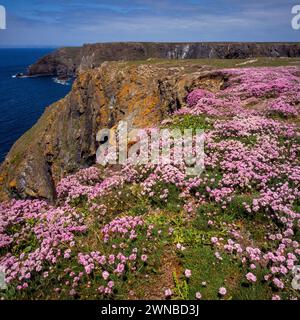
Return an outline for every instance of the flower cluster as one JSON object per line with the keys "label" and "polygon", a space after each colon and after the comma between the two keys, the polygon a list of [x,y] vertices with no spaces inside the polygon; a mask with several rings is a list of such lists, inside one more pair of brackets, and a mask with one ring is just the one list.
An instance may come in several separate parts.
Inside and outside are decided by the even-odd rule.
{"label": "flower cluster", "polygon": [[[300,251],[296,233],[300,219],[299,207],[300,191],[300,130],[292,118],[299,117],[299,79],[296,68],[291,67],[279,68],[250,68],[222,70],[229,79],[223,89],[215,93],[200,89],[193,90],[187,97],[187,106],[176,112],[176,117],[190,116],[195,118],[210,117],[210,128],[205,133],[205,172],[195,177],[188,176],[182,163],[151,164],[142,166],[126,165],[119,171],[106,171],[104,175],[95,167],[84,169],[61,180],[57,186],[58,206],[54,207],[42,201],[35,200],[21,201],[14,200],[0,204],[0,265],[6,269],[6,281],[20,290],[30,286],[30,279],[37,274],[48,278],[50,266],[55,266],[60,259],[76,259],[77,265],[66,272],[71,280],[67,280],[71,295],[75,296],[85,280],[95,275],[99,278],[98,294],[112,296],[120,278],[127,273],[134,273],[149,262],[156,237],[153,232],[154,226],[146,222],[145,216],[131,216],[127,213],[117,217],[106,214],[110,206],[102,200],[114,193],[116,200],[124,186],[139,186],[139,197],[156,207],[164,207],[172,200],[190,220],[195,209],[207,204],[214,205],[222,213],[232,213],[235,209],[238,214],[252,217],[260,213],[268,222],[264,229],[264,244],[243,237],[235,224],[226,224],[227,235],[209,237],[215,253],[216,263],[222,263],[225,253],[241,261],[246,271],[243,278],[251,287],[262,280],[278,293],[272,299],[280,299],[280,293],[291,279],[291,271],[298,262]],[[101,224],[96,233],[102,242],[102,248],[73,252],[76,245],[76,234],[86,232],[93,217],[84,218],[85,209],[90,213],[96,213],[98,219],[113,219],[105,225]],[[189,250],[180,237],[177,241],[177,251],[181,254]],[[211,230],[218,224],[212,213],[206,226]],[[187,268],[184,273],[186,281],[191,281],[195,272]],[[226,298],[228,289],[221,287],[218,295]],[[169,298],[174,292],[168,288],[164,295]],[[196,299],[202,299],[201,292],[196,292]],[[168,120],[164,125],[172,124],[172,120]],[[140,247],[134,245],[141,239]],[[75,207],[79,202],[83,208]],[[263,273],[263,280],[257,270]]]}
{"label": "flower cluster", "polygon": [[2,203],[0,206],[0,249],[2,254],[0,258],[0,264],[5,270],[7,283],[16,282],[19,290],[27,288],[32,275],[36,273],[46,272],[50,265],[55,265],[62,256],[69,257],[76,241],[75,237],[76,233],[85,233],[86,227],[84,224],[83,217],[72,208],[66,205],[64,207],[54,208],[42,201],[35,200],[31,201],[18,201],[14,200],[9,203]]}
{"label": "flower cluster", "polygon": [[111,222],[102,229],[102,233],[104,238],[105,243],[106,242],[113,237],[117,236],[123,238],[131,239],[135,239],[137,236],[136,228],[139,226],[143,226],[144,223],[142,218],[138,217],[134,217],[128,216],[127,217],[119,218],[116,219]]}
{"label": "flower cluster", "polygon": [[[84,253],[80,252],[77,257],[78,263],[84,269],[75,271],[67,270],[68,275],[71,280],[66,281],[74,295],[77,295],[78,289],[83,286],[85,278],[93,277],[97,277],[98,281],[94,285],[98,294],[102,296],[111,297],[116,289],[122,278],[127,274],[133,274],[146,265],[149,257],[147,253],[151,247],[155,245],[156,238],[154,237],[155,229],[154,225],[146,223],[142,218],[138,217],[125,216],[121,218],[116,218],[102,228],[102,234],[105,246],[105,250],[101,253],[98,251],[93,251]],[[143,247],[138,246],[136,241],[138,237],[142,241]]]}

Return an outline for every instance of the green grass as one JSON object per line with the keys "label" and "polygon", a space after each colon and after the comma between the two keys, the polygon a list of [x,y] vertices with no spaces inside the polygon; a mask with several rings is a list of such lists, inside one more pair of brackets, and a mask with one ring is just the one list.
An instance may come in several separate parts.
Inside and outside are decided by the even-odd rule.
{"label": "green grass", "polygon": [[[220,287],[227,287],[228,295],[224,298],[229,298],[237,284],[237,279],[241,278],[241,270],[238,262],[231,261],[229,257],[222,254],[223,260],[218,262],[214,254],[214,250],[209,246],[193,246],[185,251],[183,255],[183,266],[187,269],[191,269],[193,273],[188,282],[189,288],[189,298],[194,300],[197,290],[201,293],[204,300],[215,300],[220,298],[218,292]],[[206,286],[202,286],[202,282],[207,282]]]}
{"label": "green grass", "polygon": [[[266,67],[289,66],[300,66],[300,58],[273,58],[257,57],[259,58],[243,59],[208,59],[210,58],[202,59],[188,59],[184,60],[170,59],[157,59],[139,60],[124,62],[125,65],[140,65],[144,64],[149,65],[154,65],[168,67],[202,67],[207,66],[219,69],[228,68],[234,68],[257,67]],[[257,60],[256,62],[243,65],[241,63],[249,62],[251,60]]]}
{"label": "green grass", "polygon": [[[184,269],[188,269],[192,270],[192,277],[188,280],[186,289],[184,276],[174,280],[176,289],[178,285],[181,290],[187,290],[188,293],[186,299],[194,299],[196,292],[200,292],[204,300],[227,299],[234,299],[238,300],[249,299],[253,300],[262,299],[270,299],[272,293],[271,288],[264,283],[263,274],[261,270],[256,270],[256,274],[258,278],[257,283],[251,284],[245,279],[245,275],[249,270],[245,269],[241,262],[233,256],[219,250],[222,260],[218,260],[215,255],[216,249],[211,245],[210,238],[213,236],[226,238],[228,233],[223,223],[239,223],[236,219],[236,214],[229,210],[224,212],[213,204],[206,204],[198,209],[196,218],[191,223],[185,223],[183,219],[177,221],[174,232],[175,242],[181,242],[186,246],[186,250],[177,253],[180,259]],[[262,237],[266,222],[260,215],[246,222],[246,230],[251,233],[253,241],[263,241]],[[219,287],[225,287],[228,293],[222,298],[218,293]],[[213,218],[214,222],[213,226],[208,226],[207,222],[212,217],[208,214],[214,212]],[[183,295],[178,295],[174,298],[183,299]],[[206,281],[206,286],[201,284]]]}
{"label": "green grass", "polygon": [[176,116],[172,119],[172,123],[168,125],[165,126],[169,128],[170,129],[178,129],[182,132],[187,129],[200,130],[208,130],[212,128],[212,121],[208,120],[206,116],[199,116],[185,115],[183,116]]}
{"label": "green grass", "polygon": [[[179,196],[180,194],[180,190],[174,185],[170,183],[166,183],[158,182],[153,188],[154,193],[155,191],[155,195],[151,197],[149,197],[149,201],[152,206],[161,209],[166,209],[167,211],[174,212],[178,212],[181,210],[183,202],[182,201]],[[168,194],[168,198],[166,199],[160,199],[160,194],[161,196],[163,189],[167,189],[169,193]]]}

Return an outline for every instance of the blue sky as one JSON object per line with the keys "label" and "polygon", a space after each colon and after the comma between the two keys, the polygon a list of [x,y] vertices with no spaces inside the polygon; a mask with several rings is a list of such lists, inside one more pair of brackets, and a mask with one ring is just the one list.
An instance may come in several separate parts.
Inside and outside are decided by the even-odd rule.
{"label": "blue sky", "polygon": [[0,30],[0,46],[54,46],[81,45],[85,43],[116,41],[300,41],[300,30],[296,31],[291,28],[291,9],[293,5],[300,4],[300,0],[190,0],[48,0],[0,0],[0,5],[5,6],[7,13],[7,30]]}

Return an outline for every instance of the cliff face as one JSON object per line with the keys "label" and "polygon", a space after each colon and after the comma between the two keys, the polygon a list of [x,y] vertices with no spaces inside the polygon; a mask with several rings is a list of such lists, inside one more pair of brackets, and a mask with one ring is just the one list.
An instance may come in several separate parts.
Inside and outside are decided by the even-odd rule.
{"label": "cliff face", "polygon": [[218,71],[210,71],[195,67],[191,69],[182,67],[160,67],[147,65],[129,66],[125,63],[106,62],[99,68],[80,73],[76,80],[70,93],[63,99],[47,108],[45,112],[36,125],[17,141],[11,150],[0,168],[0,193],[2,199],[11,196],[24,198],[29,197],[38,197],[50,200],[55,200],[54,184],[66,175],[80,168],[89,166],[95,162],[97,148],[96,135],[101,128],[112,128],[121,120],[127,120],[132,127],[146,127],[160,122],[172,110],[179,108],[184,102],[187,92],[193,88],[202,87],[219,89],[225,80],[223,74]]}
{"label": "cliff face", "polygon": [[139,42],[135,43],[131,43],[111,43],[89,44],[79,48],[66,48],[60,49],[44,57],[29,67],[28,75],[57,75],[61,76],[74,75],[79,71],[85,70],[98,67],[105,61],[132,60],[144,60],[150,58],[173,59],[189,59],[212,58],[230,59],[235,58],[268,57],[300,57],[300,43],[265,43],[200,43],[145,43]]}

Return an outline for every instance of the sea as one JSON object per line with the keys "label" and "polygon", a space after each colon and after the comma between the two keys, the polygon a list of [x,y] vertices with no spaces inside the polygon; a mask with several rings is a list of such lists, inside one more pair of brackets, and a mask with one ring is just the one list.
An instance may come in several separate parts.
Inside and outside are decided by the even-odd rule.
{"label": "sea", "polygon": [[65,96],[71,89],[71,82],[64,84],[56,83],[54,77],[17,78],[12,77],[18,73],[25,73],[28,66],[38,60],[38,59],[56,49],[55,48],[29,49],[0,49],[0,163],[2,162],[15,141],[34,125],[43,113],[46,107]]}

